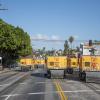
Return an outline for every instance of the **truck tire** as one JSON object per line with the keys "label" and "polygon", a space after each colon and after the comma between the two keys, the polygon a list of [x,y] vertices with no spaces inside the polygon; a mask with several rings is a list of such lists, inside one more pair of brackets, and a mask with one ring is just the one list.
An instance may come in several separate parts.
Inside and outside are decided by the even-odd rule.
{"label": "truck tire", "polygon": [[79,79],[82,81],[86,81],[86,73],[84,72],[80,72],[79,75]]}
{"label": "truck tire", "polygon": [[47,73],[46,74],[45,72],[44,77],[47,77]]}
{"label": "truck tire", "polygon": [[73,74],[73,69],[72,68],[68,68],[67,71],[68,74]]}
{"label": "truck tire", "polygon": [[47,72],[47,76],[50,80],[51,76],[51,71],[49,69]]}
{"label": "truck tire", "polygon": [[86,81],[86,73],[84,72],[82,72],[82,81]]}
{"label": "truck tire", "polygon": [[64,74],[63,77],[65,80],[66,76],[66,70],[64,70]]}
{"label": "truck tire", "polygon": [[31,65],[29,68],[29,71],[31,71]]}
{"label": "truck tire", "polygon": [[23,72],[23,67],[21,67],[21,71]]}
{"label": "truck tire", "polygon": [[83,79],[82,78],[82,74],[83,73],[79,72],[79,80]]}

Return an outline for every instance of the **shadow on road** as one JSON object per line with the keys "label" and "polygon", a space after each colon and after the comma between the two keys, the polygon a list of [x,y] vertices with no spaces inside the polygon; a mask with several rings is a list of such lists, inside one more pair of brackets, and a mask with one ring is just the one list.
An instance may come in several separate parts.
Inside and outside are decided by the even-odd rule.
{"label": "shadow on road", "polygon": [[66,77],[67,80],[80,81],[79,77],[76,75],[71,74],[67,74]]}
{"label": "shadow on road", "polygon": [[31,73],[31,76],[39,77],[44,78],[45,78],[45,77],[44,73]]}
{"label": "shadow on road", "polygon": [[[31,73],[31,76],[40,77],[41,78],[54,79],[63,79],[67,80],[80,81],[78,74],[79,73],[68,74],[67,73],[65,78],[63,78],[63,76],[58,75],[60,74],[54,75],[52,75],[51,78],[48,78],[45,71],[42,69],[43,70],[39,69],[37,70],[39,71]],[[35,69],[35,71],[36,71],[36,70]]]}

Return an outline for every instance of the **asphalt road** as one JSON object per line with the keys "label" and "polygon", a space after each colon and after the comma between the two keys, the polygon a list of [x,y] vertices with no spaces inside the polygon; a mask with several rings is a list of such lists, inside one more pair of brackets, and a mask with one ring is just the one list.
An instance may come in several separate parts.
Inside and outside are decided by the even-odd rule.
{"label": "asphalt road", "polygon": [[[68,76],[69,78],[64,79],[56,77],[57,78],[48,79],[45,77],[44,76],[44,70],[42,69],[37,69],[39,70],[35,70],[29,73],[28,74],[28,75],[19,81],[18,81],[14,84],[13,84],[6,89],[0,92],[0,100],[100,100],[100,84],[90,83],[88,83],[80,82],[74,74],[74,78],[73,76]],[[4,87],[5,84],[1,85],[2,82],[0,80],[0,90],[3,86]],[[18,77],[18,75],[22,75],[24,73],[18,73],[15,75],[14,76]],[[12,80],[14,80],[13,78]]]}

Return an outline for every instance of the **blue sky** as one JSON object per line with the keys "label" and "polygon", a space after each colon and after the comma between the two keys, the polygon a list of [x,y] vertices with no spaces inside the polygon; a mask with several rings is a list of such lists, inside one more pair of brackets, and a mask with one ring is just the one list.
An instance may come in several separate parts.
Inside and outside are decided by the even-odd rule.
{"label": "blue sky", "polygon": [[[31,38],[36,39],[53,39],[57,40],[62,39],[68,39],[69,36],[73,35],[75,38],[75,40],[83,40],[94,39],[100,40],[100,0],[0,0],[0,3],[1,1],[2,5],[0,8],[3,7],[10,9],[7,11],[0,11],[0,18],[1,18],[7,22],[14,25],[15,26],[19,26],[23,28],[26,32],[28,32],[31,37]],[[40,48],[44,46],[49,49],[53,48],[56,49],[63,48],[63,43],[51,42],[34,42],[33,40],[32,44],[34,48]]]}

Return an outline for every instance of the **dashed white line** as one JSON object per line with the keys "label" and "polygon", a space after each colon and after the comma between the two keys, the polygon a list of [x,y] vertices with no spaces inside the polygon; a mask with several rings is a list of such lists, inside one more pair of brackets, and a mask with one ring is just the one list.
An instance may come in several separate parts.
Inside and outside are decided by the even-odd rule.
{"label": "dashed white line", "polygon": [[18,83],[22,85],[28,84],[26,83]]}
{"label": "dashed white line", "polygon": [[2,84],[4,85],[0,85],[0,87],[9,85],[11,84]]}
{"label": "dashed white line", "polygon": [[[62,91],[52,91],[48,92],[36,92],[23,94],[16,94],[4,95],[0,96],[3,97],[8,97],[4,100],[8,100],[10,97],[22,95],[32,95],[45,94],[51,94],[55,93],[62,92]],[[76,90],[74,91],[63,91],[65,93],[78,93],[91,92],[95,92],[92,90]],[[94,90],[99,92],[100,92],[100,90]]]}
{"label": "dashed white line", "polygon": [[[44,83],[48,84],[51,84],[51,82],[33,82],[36,84],[46,84]],[[23,82],[25,83],[18,83],[22,85],[29,84],[28,82]]]}

